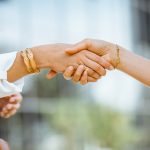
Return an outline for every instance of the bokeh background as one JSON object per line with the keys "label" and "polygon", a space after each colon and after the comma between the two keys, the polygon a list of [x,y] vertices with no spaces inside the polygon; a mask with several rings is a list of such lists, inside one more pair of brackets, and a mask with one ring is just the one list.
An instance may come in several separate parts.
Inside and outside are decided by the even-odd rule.
{"label": "bokeh background", "polygon": [[[0,119],[0,137],[8,141],[12,150],[131,150],[150,150],[150,90],[139,82],[121,72],[117,71],[108,72],[106,77],[95,83],[90,84],[86,86],[75,85],[70,81],[65,81],[61,75],[52,80],[48,81],[45,77],[47,71],[43,71],[40,75],[28,77],[27,76],[23,93],[24,98],[21,109],[18,114],[8,120],[4,119]],[[150,0],[0,0],[0,53],[16,51],[35,45],[51,43],[75,43],[85,38],[92,38],[101,39],[117,43],[136,53],[148,58],[150,55]]]}

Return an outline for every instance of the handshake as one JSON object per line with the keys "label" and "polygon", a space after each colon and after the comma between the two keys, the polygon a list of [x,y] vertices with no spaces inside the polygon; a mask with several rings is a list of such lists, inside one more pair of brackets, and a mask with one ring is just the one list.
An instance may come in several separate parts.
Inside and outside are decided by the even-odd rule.
{"label": "handshake", "polygon": [[[35,72],[37,72],[33,70],[38,70],[48,68],[52,68],[47,75],[48,80],[54,78],[58,73],[62,73],[65,79],[69,80],[70,79],[76,83],[80,82],[80,84],[84,85],[90,82],[95,82],[99,79],[106,74],[106,70],[112,70],[116,68],[138,80],[146,85],[150,86],[150,69],[146,69],[150,67],[150,60],[144,58],[126,50],[126,49],[119,46],[115,44],[100,40],[87,39],[73,45],[67,44],[52,44],[39,46],[31,48],[30,49],[33,54],[34,58],[30,59],[29,64],[31,64],[31,59],[32,61],[31,69]],[[22,58],[20,53],[18,51],[16,59],[13,65],[7,72],[7,77],[9,82],[13,82],[26,75],[31,74],[28,70],[27,64],[25,67],[25,63]],[[13,95],[7,98],[11,104],[3,108],[0,112],[0,117],[9,117],[16,112],[20,104],[21,95]],[[2,108],[0,103],[0,109]],[[1,102],[2,104],[2,99]]]}
{"label": "handshake", "polygon": [[84,85],[88,83],[89,82],[95,82],[99,79],[106,74],[106,69],[109,70],[113,70],[117,65],[117,46],[114,44],[100,40],[86,39],[74,45],[66,44],[56,44],[44,45],[31,48],[32,51],[34,55],[36,63],[37,63],[37,67],[41,69],[46,68],[51,68],[51,69],[47,75],[47,79],[51,79],[57,75],[57,73],[63,73],[63,75],[65,79],[74,81],[76,83],[80,82],[80,84]]}
{"label": "handshake", "polygon": [[[120,60],[119,55],[119,51],[117,51],[121,48],[114,44],[104,41],[100,40],[86,39],[74,45],[66,44],[53,44],[37,46],[30,49],[33,54],[37,69],[39,70],[40,69],[51,68],[51,69],[47,75],[47,78],[50,79],[54,78],[58,73],[62,73],[65,79],[67,80],[71,80],[76,83],[78,83],[78,82],[82,85],[84,85],[90,82],[95,82],[103,76],[106,75],[106,70],[112,70],[120,65],[118,60]],[[21,94],[18,93],[7,97],[1,98],[0,99],[0,117],[8,118],[9,117],[15,114],[18,109],[19,109],[22,98]],[[27,70],[24,63],[20,63],[23,61],[18,62],[16,60],[13,67],[12,66],[9,72],[8,70],[8,80],[12,82],[26,75],[30,74]],[[20,52],[17,54],[20,56]],[[19,59],[17,60],[19,61],[23,59]],[[16,73],[16,70],[20,70],[19,72],[17,71]]]}

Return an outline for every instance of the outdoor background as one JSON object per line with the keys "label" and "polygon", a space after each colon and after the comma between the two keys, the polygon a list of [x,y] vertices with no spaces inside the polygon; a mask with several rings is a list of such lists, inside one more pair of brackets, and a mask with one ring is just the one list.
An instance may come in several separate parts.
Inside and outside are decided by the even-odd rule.
{"label": "outdoor background", "polygon": [[[140,83],[132,78],[118,71],[108,72],[107,76],[96,83],[93,83],[86,86],[75,85],[70,81],[65,81],[61,75],[49,81],[45,78],[46,70],[38,76],[29,77],[25,78],[25,86],[22,94],[24,98],[21,108],[18,114],[9,119],[0,119],[0,137],[8,141],[12,150],[131,150],[150,150],[150,89]],[[150,57],[150,0],[0,0],[0,53],[23,50],[24,48],[42,44],[63,42],[66,43],[75,43],[85,38],[93,38],[105,40],[119,44],[136,53],[146,57]]]}

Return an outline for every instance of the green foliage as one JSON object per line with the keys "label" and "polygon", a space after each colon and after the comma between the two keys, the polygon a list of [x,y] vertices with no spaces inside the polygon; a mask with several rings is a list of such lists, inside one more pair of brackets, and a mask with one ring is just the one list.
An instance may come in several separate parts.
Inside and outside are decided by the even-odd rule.
{"label": "green foliage", "polygon": [[85,142],[95,143],[103,147],[109,147],[115,150],[121,149],[122,148],[131,140],[132,140],[133,136],[129,120],[122,114],[107,107],[101,106],[99,104],[91,103],[86,103],[74,101],[62,101],[56,106],[56,110],[52,116],[52,118],[51,122],[52,122],[55,129],[68,138],[73,139],[72,143],[76,143],[76,139],[80,139],[80,141]]}

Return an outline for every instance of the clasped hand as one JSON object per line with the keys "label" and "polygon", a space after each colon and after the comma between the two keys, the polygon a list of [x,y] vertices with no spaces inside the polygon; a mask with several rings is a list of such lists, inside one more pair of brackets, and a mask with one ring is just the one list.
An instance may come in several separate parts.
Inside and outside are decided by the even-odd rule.
{"label": "clasped hand", "polygon": [[[48,63],[40,67],[43,68],[51,68],[51,70],[47,75],[47,79],[51,79],[57,75],[57,73],[63,73],[64,78],[68,80],[71,80],[77,83],[78,82],[83,85],[88,83],[89,82],[95,82],[99,79],[106,74],[106,70],[113,70],[114,68],[113,56],[114,50],[114,45],[105,41],[88,39],[80,42],[74,45],[64,44],[47,45],[38,47],[35,49],[43,49],[43,54],[47,53],[47,57],[43,56],[47,61]],[[46,52],[49,51],[49,53]]]}

